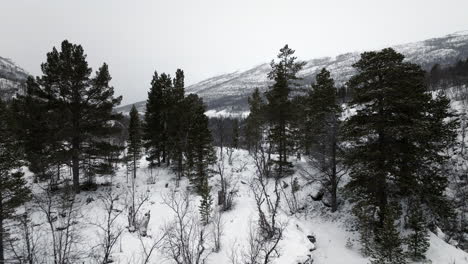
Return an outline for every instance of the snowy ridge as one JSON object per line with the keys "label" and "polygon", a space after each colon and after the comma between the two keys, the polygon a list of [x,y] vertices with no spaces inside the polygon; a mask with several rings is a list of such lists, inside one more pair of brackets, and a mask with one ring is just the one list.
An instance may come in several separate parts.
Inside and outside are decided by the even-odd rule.
{"label": "snowy ridge", "polygon": [[[210,78],[189,86],[186,89],[187,93],[192,93],[197,94],[202,97],[207,105],[208,110],[224,111],[234,113],[240,113],[248,110],[247,98],[255,89],[266,90],[270,82],[267,77],[270,67],[269,63],[262,63],[248,70],[229,73],[216,76]],[[441,37],[430,39],[418,42],[402,44],[393,46],[394,49],[404,54],[407,60],[420,65],[425,69],[428,70],[435,64],[447,65],[452,64],[459,59],[463,59],[468,57],[468,31],[461,31]],[[352,52],[339,55],[335,57],[324,57],[307,60],[304,68],[298,75],[303,78],[302,85],[308,85],[315,80],[315,76],[321,68],[326,68],[330,71],[338,86],[343,85],[354,73],[353,64],[359,60],[361,52]],[[132,105],[119,107],[115,110],[123,112],[128,112]],[[140,111],[144,113],[144,101],[135,103]]]}
{"label": "snowy ridge", "polygon": [[17,65],[10,59],[0,57],[0,99],[9,99],[14,96],[18,92],[22,92],[23,85],[29,75],[26,71]]}
{"label": "snowy ridge", "polygon": [[[267,74],[270,70],[270,65],[265,63],[246,71],[226,74],[211,78],[190,86],[186,89],[188,93],[195,93],[201,96],[207,104],[209,109],[225,109],[232,111],[242,111],[247,109],[247,97],[252,93],[255,88],[266,89],[269,83],[267,78]],[[453,63],[458,59],[462,59],[468,57],[468,31],[462,31],[442,37],[430,39],[423,41],[392,46],[393,48],[405,55],[408,61],[419,64],[427,70],[436,63],[447,65]],[[329,57],[319,58],[306,61],[305,67],[298,75],[303,78],[303,84],[307,85],[311,83],[320,69],[324,67],[331,71],[333,77],[336,81],[338,85],[343,85],[354,73],[353,64],[359,60],[360,56],[360,52],[353,52],[339,55],[333,58]],[[222,78],[222,82],[218,81]]]}

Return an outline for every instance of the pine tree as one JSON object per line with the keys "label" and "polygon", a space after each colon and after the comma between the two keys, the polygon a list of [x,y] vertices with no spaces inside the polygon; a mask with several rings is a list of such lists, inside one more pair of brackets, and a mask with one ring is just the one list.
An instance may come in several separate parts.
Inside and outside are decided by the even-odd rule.
{"label": "pine tree", "polygon": [[203,186],[209,175],[209,166],[215,162],[215,153],[212,144],[212,138],[211,133],[208,127],[208,118],[205,114],[205,107],[201,98],[194,94],[190,94],[185,98],[184,103],[189,109],[187,117],[188,124],[186,150],[186,159],[188,175],[198,194],[201,194]]}
{"label": "pine tree", "polygon": [[239,120],[236,118],[235,117],[232,123],[232,147],[236,149],[239,148]]}
{"label": "pine tree", "polygon": [[265,104],[261,96],[260,92],[258,88],[256,88],[253,93],[248,99],[250,113],[246,120],[245,136],[247,143],[249,151],[255,151],[258,147],[258,145],[261,140],[263,136],[264,129],[263,127],[265,122],[264,109]]}
{"label": "pine tree", "polygon": [[420,261],[425,259],[425,254],[429,247],[429,235],[423,212],[420,203],[416,203],[410,208],[410,212],[408,217],[408,221],[407,225],[411,232],[406,238],[405,241],[408,247],[407,255],[414,261]]}
{"label": "pine tree", "polygon": [[[120,119],[121,115],[113,112],[113,108],[119,104],[122,97],[114,97],[114,90],[109,84],[111,79],[107,64],[101,66],[94,77],[90,77],[92,70],[88,65],[82,46],[73,44],[66,40],[62,42],[60,52],[55,48],[47,54],[47,61],[41,65],[43,75],[36,80],[37,84],[30,88],[34,97],[45,103],[47,111],[51,113],[47,122],[54,124],[49,127],[58,128],[54,132],[55,140],[61,144],[61,148],[66,150],[64,159],[71,162],[74,189],[79,192],[80,186],[80,170],[85,165],[92,166],[91,170],[101,168],[105,162],[105,156],[114,151],[116,147],[107,140],[117,129],[112,122]],[[95,160],[91,163],[84,164],[90,156]],[[34,123],[37,120],[29,120]]]}
{"label": "pine tree", "polygon": [[23,174],[19,169],[23,165],[21,147],[15,136],[13,127],[14,125],[11,115],[10,110],[2,100],[0,100],[0,263],[5,263],[5,256],[4,247],[7,241],[9,231],[6,225],[8,221],[15,217],[16,209],[30,198],[30,191],[26,184]]}
{"label": "pine tree", "polygon": [[356,206],[354,206],[352,210],[354,215],[356,216],[357,224],[357,228],[360,236],[359,241],[361,245],[361,249],[360,250],[362,255],[367,257],[372,255],[373,244],[374,232],[374,227],[375,227],[373,215],[373,208],[367,204],[366,199],[361,199]]}
{"label": "pine tree", "polygon": [[371,264],[404,264],[408,262],[406,262],[402,247],[402,242],[395,224],[395,216],[393,210],[395,210],[387,206],[386,218],[385,218],[383,226],[379,228],[376,234],[374,248],[372,253],[372,257]]}
{"label": "pine tree", "polygon": [[365,52],[354,66],[359,71],[347,84],[354,92],[354,97],[350,104],[357,109],[356,115],[350,117],[345,124],[345,133],[350,145],[347,155],[347,163],[351,166],[350,181],[347,186],[357,199],[365,196],[370,205],[374,206],[379,214],[379,227],[383,225],[389,197],[396,198],[419,196],[437,215],[442,216],[442,212],[437,212],[435,204],[442,204],[445,200],[442,191],[446,185],[446,180],[439,169],[446,159],[440,148],[453,138],[452,124],[445,122],[445,118],[451,117],[447,102],[442,99],[434,101],[427,91],[425,83],[425,73],[420,66],[403,61],[405,57],[391,49],[385,49],[379,52]]}
{"label": "pine tree", "polygon": [[173,106],[173,87],[170,75],[163,73],[159,75],[155,71],[151,84],[151,88],[149,92],[146,107],[144,132],[145,146],[149,153],[148,160],[153,164],[156,160],[159,166],[161,162],[169,164],[170,133],[169,125],[171,117],[171,110]]}
{"label": "pine tree", "polygon": [[57,122],[49,122],[59,117],[57,112],[48,111],[48,103],[41,100],[35,95],[39,90],[38,84],[33,77],[29,77],[26,83],[26,93],[23,95],[18,94],[12,105],[18,129],[15,133],[22,143],[22,145],[29,170],[35,175],[35,181],[50,179],[53,186],[57,182],[60,176],[60,168],[66,161],[65,154],[60,141],[60,136],[54,132],[59,130],[61,125]]}
{"label": "pine tree", "polygon": [[342,110],[336,97],[337,90],[331,77],[329,72],[324,68],[316,77],[316,82],[312,85],[312,89],[305,100],[305,129],[302,133],[306,135],[304,144],[312,165],[319,171],[319,179],[330,194],[331,198],[331,208],[332,212],[337,211],[338,203],[337,193],[340,180],[344,173],[343,162],[343,157],[340,144],[341,140],[341,123],[340,119]]}
{"label": "pine tree", "polygon": [[209,224],[211,217],[212,207],[213,201],[212,197],[210,193],[211,189],[208,183],[208,178],[204,179],[202,185],[201,184],[200,194],[201,198],[200,201],[199,210],[201,218],[201,222],[205,225]]}
{"label": "pine tree", "polygon": [[172,114],[172,110],[174,106],[175,102],[174,93],[171,76],[168,74],[162,73],[159,78],[159,83],[162,89],[162,104],[161,121],[162,131],[160,139],[161,149],[161,161],[166,164],[170,166],[170,126]]}
{"label": "pine tree", "polygon": [[127,143],[128,147],[127,152],[127,157],[129,160],[132,167],[133,177],[136,178],[136,172],[138,165],[138,161],[141,157],[142,142],[141,135],[141,126],[140,121],[139,114],[135,106],[133,105],[130,112],[130,120],[128,130],[128,138]]}
{"label": "pine tree", "polygon": [[150,91],[148,93],[148,98],[146,104],[146,110],[144,120],[145,120],[143,128],[143,137],[145,141],[144,145],[148,154],[147,159],[153,165],[156,161],[159,166],[161,164],[160,157],[162,149],[162,144],[161,146],[163,129],[162,122],[162,110],[163,102],[162,104],[163,92],[162,87],[159,82],[159,77],[156,71],[152,78]]}
{"label": "pine tree", "polygon": [[183,103],[184,103],[185,90],[184,89],[184,72],[180,69],[178,69],[173,80],[172,103],[169,121],[169,129],[168,127],[170,154],[170,158],[174,161],[173,168],[177,175],[179,180],[181,179],[184,170],[183,166],[184,158],[184,152],[186,137],[186,125],[187,123],[184,119],[185,111]]}
{"label": "pine tree", "polygon": [[280,51],[278,55],[279,62],[271,61],[272,70],[268,75],[269,79],[275,81],[266,93],[267,103],[266,107],[267,119],[270,127],[269,132],[270,140],[279,156],[277,160],[275,160],[277,177],[282,177],[287,173],[292,165],[288,160],[293,142],[291,140],[291,134],[289,129],[293,116],[293,107],[291,103],[291,92],[296,80],[298,80],[297,74],[302,68],[304,64],[295,60],[298,59],[292,55],[296,52],[285,45]]}

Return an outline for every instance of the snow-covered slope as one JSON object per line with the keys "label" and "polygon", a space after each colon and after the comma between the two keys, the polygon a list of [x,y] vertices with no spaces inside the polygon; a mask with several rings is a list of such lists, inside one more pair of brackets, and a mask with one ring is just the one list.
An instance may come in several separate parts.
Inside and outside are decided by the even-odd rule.
{"label": "snow-covered slope", "polygon": [[[263,64],[243,72],[238,72],[215,77],[187,87],[187,92],[195,93],[203,97],[210,108],[221,109],[231,108],[234,110],[245,109],[247,103],[246,99],[252,92],[254,88],[266,89],[269,82],[267,78],[267,74],[270,70],[269,64]],[[450,64],[454,62],[458,59],[468,57],[468,31],[465,31],[441,37],[418,42],[394,46],[395,49],[405,55],[407,60],[421,65],[424,69],[430,69],[435,63],[444,64]],[[354,74],[353,64],[359,60],[360,56],[360,52],[353,52],[340,55],[333,58],[330,57],[308,60],[304,68],[299,74],[303,79],[303,84],[310,84],[314,79],[319,70],[323,68],[330,70],[338,85],[342,85],[346,81]],[[218,81],[221,77],[222,82]]]}
{"label": "snow-covered slope", "polygon": [[0,57],[0,99],[8,99],[12,97],[15,93],[22,91],[24,83],[27,78],[29,74],[27,72],[17,65],[11,60],[6,58]]}
{"label": "snow-covered slope", "polygon": [[[283,197],[278,220],[285,226],[284,237],[280,242],[277,251],[278,257],[272,264],[291,264],[302,263],[310,257],[314,264],[360,264],[369,263],[369,259],[362,256],[359,252],[359,242],[357,242],[357,234],[352,232],[350,226],[350,215],[346,208],[335,214],[331,214],[321,201],[313,201],[309,195],[314,187],[309,185],[301,188],[298,194],[299,205],[306,209],[291,217],[286,203]],[[165,168],[148,169],[144,157],[137,175],[136,192],[138,196],[148,194],[149,198],[142,206],[138,214],[139,219],[145,212],[151,212],[148,228],[148,237],[142,237],[137,232],[131,233],[126,229],[131,186],[123,168],[112,178],[114,195],[119,197],[113,211],[120,214],[113,225],[113,229],[124,230],[110,254],[114,263],[143,263],[144,251],[148,252],[151,245],[162,237],[164,227],[171,223],[174,213],[164,200],[174,188],[178,194],[183,193],[189,184],[185,178],[176,188],[175,175]],[[240,260],[249,247],[249,229],[256,223],[258,216],[254,196],[249,185],[255,174],[255,163],[246,150],[235,150],[232,156],[232,165],[225,164],[226,176],[232,178],[238,192],[234,199],[234,206],[232,210],[221,214],[222,225],[221,248],[219,252],[211,252],[213,247],[212,226],[207,226],[206,249],[209,254],[207,264],[234,263],[230,261],[234,253]],[[92,253],[99,256],[102,231],[99,225],[105,222],[106,216],[105,206],[100,199],[105,196],[107,187],[101,187],[95,192],[83,192],[75,199],[79,217],[74,220],[78,232],[77,241],[82,249],[83,263],[91,263]],[[435,264],[468,263],[468,254],[446,243],[436,235],[431,234],[430,241],[431,245],[426,256]],[[44,214],[38,206],[32,205],[28,210],[33,216],[35,227],[35,235],[41,238],[42,243],[38,246],[45,258],[50,260],[52,253],[49,247],[52,243],[49,227],[45,222]],[[166,258],[168,251],[160,245],[152,254],[148,263],[174,263]],[[199,197],[192,192],[188,200],[194,216],[198,219]],[[218,175],[210,179],[213,198],[220,189]],[[316,239],[314,245],[308,240],[307,235],[313,235]],[[37,188],[35,195],[41,198],[41,191]],[[302,161],[296,161],[296,166],[300,168]],[[297,174],[292,176],[301,179]],[[351,245],[346,246],[348,239]],[[290,179],[283,179],[289,183]]]}
{"label": "snow-covered slope", "polygon": [[[263,91],[268,87],[269,81],[267,77],[270,67],[268,63],[264,63],[245,71],[239,71],[213,77],[187,87],[185,92],[199,94],[204,100],[207,105],[209,110],[240,112],[247,110],[247,98],[253,91],[257,87]],[[453,64],[456,60],[468,57],[468,31],[464,31],[445,36],[412,43],[392,46],[398,51],[404,54],[409,61],[419,64],[428,71],[435,63],[443,64]],[[304,68],[299,74],[303,79],[302,81],[304,85],[310,84],[314,79],[319,70],[324,67],[331,71],[333,77],[339,86],[345,82],[354,74],[354,70],[352,66],[360,57],[360,52],[353,52],[331,57],[327,57],[308,60]],[[140,111],[144,112],[144,102],[135,103],[140,107]],[[131,105],[120,107],[124,113],[126,108],[130,109]]]}

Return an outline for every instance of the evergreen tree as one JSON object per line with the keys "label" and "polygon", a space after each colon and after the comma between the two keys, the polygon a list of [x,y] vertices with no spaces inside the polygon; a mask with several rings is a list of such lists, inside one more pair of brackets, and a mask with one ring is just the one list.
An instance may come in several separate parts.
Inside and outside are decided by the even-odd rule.
{"label": "evergreen tree", "polygon": [[190,179],[199,194],[202,193],[203,186],[209,175],[209,166],[215,162],[215,153],[212,144],[212,138],[211,133],[208,127],[208,118],[205,114],[205,107],[201,98],[194,94],[190,94],[185,98],[184,103],[190,110],[188,112],[187,119],[188,123],[186,149],[185,153],[186,155],[186,168]]}
{"label": "evergreen tree", "polygon": [[2,100],[0,100],[0,263],[5,263],[5,246],[8,239],[8,235],[9,231],[6,225],[8,220],[14,219],[16,209],[30,198],[30,191],[26,185],[26,181],[23,177],[23,173],[19,170],[22,165],[22,154],[20,145],[14,135],[13,125],[10,110]]}
{"label": "evergreen tree", "polygon": [[136,172],[138,165],[138,161],[141,157],[142,142],[141,135],[141,126],[140,121],[139,114],[135,106],[133,105],[130,112],[130,120],[128,130],[128,138],[127,143],[128,147],[127,152],[127,157],[129,160],[132,167],[133,177],[136,178]]}
{"label": "evergreen tree", "polygon": [[258,88],[256,88],[253,93],[248,99],[250,113],[246,120],[245,135],[249,151],[255,151],[258,147],[258,145],[261,140],[263,136],[264,129],[263,127],[265,122],[264,111],[264,106],[265,104],[261,96],[260,92]]}
{"label": "evergreen tree", "polygon": [[171,78],[169,74],[162,73],[159,78],[159,83],[162,89],[162,106],[161,119],[162,125],[161,123],[162,128],[160,140],[161,150],[161,161],[167,163],[165,164],[170,165],[170,129],[171,119],[175,102],[174,91]]}
{"label": "evergreen tree", "polygon": [[302,68],[304,64],[295,60],[298,59],[292,55],[296,52],[285,45],[280,51],[278,55],[279,62],[271,61],[272,70],[268,75],[269,79],[275,82],[269,89],[266,94],[267,102],[266,109],[267,117],[269,124],[269,135],[271,144],[273,145],[279,157],[275,160],[277,177],[282,177],[288,170],[292,166],[288,159],[293,142],[289,128],[293,117],[293,112],[290,95],[296,80],[298,80],[297,74]]}
{"label": "evergreen tree", "polygon": [[383,226],[379,228],[376,234],[374,249],[373,250],[371,264],[402,264],[407,263],[405,259],[402,247],[402,241],[400,237],[399,238],[399,233],[395,224],[395,216],[393,211],[394,210],[387,206],[386,218],[385,218]]}
{"label": "evergreen tree", "polygon": [[169,144],[171,152],[169,157],[174,161],[173,168],[177,175],[179,180],[182,176],[183,172],[184,152],[186,137],[186,127],[187,121],[183,118],[185,115],[184,111],[185,111],[183,103],[185,94],[184,87],[184,73],[181,69],[177,69],[175,77],[173,81],[172,103],[169,121]]}
{"label": "evergreen tree", "polygon": [[200,193],[201,198],[200,201],[199,210],[201,218],[201,222],[205,225],[209,224],[211,216],[213,199],[210,193],[211,189],[208,183],[208,180],[209,179],[205,178],[201,186]]}
{"label": "evergreen tree", "polygon": [[416,203],[410,208],[410,212],[408,218],[408,227],[412,232],[407,236],[405,240],[408,247],[407,255],[414,261],[420,261],[425,259],[425,254],[429,247],[429,235],[426,224],[424,215],[420,203]]}
{"label": "evergreen tree", "polygon": [[151,88],[148,94],[145,117],[144,137],[146,142],[145,147],[149,153],[148,160],[153,164],[156,160],[159,166],[161,162],[169,164],[169,141],[170,133],[169,125],[171,117],[171,111],[173,103],[173,90],[172,81],[170,75],[163,73],[158,76],[157,72],[155,72],[151,84]]}
{"label": "evergreen tree", "polygon": [[26,83],[26,93],[23,95],[18,94],[12,105],[14,112],[17,125],[16,135],[21,141],[27,163],[29,169],[35,176],[35,181],[50,179],[53,186],[57,182],[60,177],[60,167],[67,162],[65,152],[59,137],[54,131],[59,131],[61,125],[57,122],[50,122],[58,118],[59,113],[48,111],[49,106],[49,102],[45,102],[36,97],[35,92],[40,91],[37,83],[33,77],[29,77]]}
{"label": "evergreen tree", "polygon": [[232,147],[236,149],[239,148],[239,120],[236,118],[235,117],[232,123]]}
{"label": "evergreen tree", "polygon": [[306,99],[305,114],[305,131],[302,133],[306,135],[304,144],[312,165],[319,171],[319,180],[327,190],[331,197],[331,208],[333,212],[337,210],[338,205],[337,198],[338,187],[340,180],[344,173],[342,161],[343,157],[340,144],[341,140],[340,135],[341,122],[340,119],[342,110],[336,97],[337,90],[333,80],[330,76],[330,72],[323,68],[320,73],[316,76],[316,82],[312,85],[312,89]]}
{"label": "evergreen tree", "polygon": [[[90,156],[95,160],[92,164],[86,164],[93,169],[103,168],[106,154],[115,151],[115,146],[108,141],[104,140],[114,133],[116,128],[111,121],[119,120],[122,116],[113,112],[113,108],[120,103],[122,96],[114,97],[114,90],[109,84],[111,79],[108,68],[105,63],[100,67],[95,76],[91,77],[92,69],[88,67],[86,56],[82,47],[71,43],[65,40],[62,43],[60,52],[55,48],[47,54],[47,61],[41,65],[43,75],[36,80],[36,85],[28,88],[37,99],[45,103],[47,111],[51,113],[47,122],[55,125],[49,126],[57,129],[54,133],[56,142],[60,142],[64,150],[65,160],[71,160],[74,190],[79,192],[80,170],[85,164],[86,159]],[[29,120],[33,123],[37,120]]]}
{"label": "evergreen tree", "polygon": [[145,120],[143,130],[143,137],[145,141],[145,146],[147,153],[147,159],[153,165],[156,161],[160,166],[160,156],[162,149],[162,134],[163,130],[162,113],[163,109],[162,108],[163,104],[162,102],[163,94],[163,90],[160,84],[159,79],[157,72],[155,72],[152,79],[150,91],[148,93],[148,98],[146,104],[146,110],[144,120]]}
{"label": "evergreen tree", "polygon": [[442,146],[454,138],[452,125],[445,122],[445,118],[451,117],[447,102],[442,97],[434,101],[427,92],[424,79],[425,74],[420,66],[403,61],[404,56],[391,49],[385,49],[379,52],[365,52],[354,66],[359,71],[347,84],[354,92],[354,97],[350,105],[358,109],[356,114],[348,119],[345,126],[346,139],[350,142],[346,163],[351,166],[350,181],[347,186],[356,199],[368,199],[368,203],[375,207],[379,220],[378,225],[382,227],[390,198],[420,196],[425,203],[439,215],[443,213],[435,211],[435,203],[441,204],[445,201],[443,193],[446,183],[444,176],[440,174],[440,168],[446,158],[442,152]]}

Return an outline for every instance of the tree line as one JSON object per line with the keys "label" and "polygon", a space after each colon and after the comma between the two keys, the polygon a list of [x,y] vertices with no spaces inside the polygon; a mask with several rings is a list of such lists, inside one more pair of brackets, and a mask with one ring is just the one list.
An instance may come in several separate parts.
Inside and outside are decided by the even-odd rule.
{"label": "tree line", "polygon": [[[389,48],[374,52],[363,52],[359,61],[353,65],[357,72],[346,84],[346,89],[353,91],[351,100],[345,104],[328,70],[323,69],[317,74],[315,83],[304,92],[298,92],[297,74],[304,65],[295,58],[293,50],[286,46],[280,50],[277,61],[272,61],[272,70],[269,75],[274,84],[262,95],[258,89],[249,97],[250,113],[246,121],[245,134],[250,152],[267,151],[272,158],[268,161],[274,169],[269,177],[281,178],[291,173],[291,158],[304,156],[312,170],[303,171],[308,182],[320,182],[332,212],[337,211],[345,201],[352,202],[357,229],[360,234],[363,254],[371,257],[373,263],[406,263],[407,259],[422,260],[428,247],[428,230],[435,231],[437,226],[449,231],[454,211],[445,192],[448,186],[446,168],[456,143],[459,124],[457,116],[450,108],[450,100],[441,92],[434,94],[429,93],[425,71],[418,65],[404,61],[404,56]],[[403,239],[399,227],[409,230]]]}
{"label": "tree line", "polygon": [[[426,73],[417,65],[404,61],[404,56],[391,49],[363,53],[354,66],[357,72],[343,87],[337,88],[327,69],[322,69],[309,89],[300,88],[298,74],[304,65],[287,45],[281,49],[277,59],[272,61],[268,78],[274,82],[263,95],[257,88],[249,98],[250,114],[245,120],[209,120],[202,99],[193,94],[185,95],[184,72],[178,68],[174,78],[165,73],[154,72],[143,116],[132,106],[128,122],[123,122],[123,116],[113,111],[123,98],[114,94],[108,66],[104,63],[93,75],[82,46],[63,41],[60,50],[53,48],[41,66],[42,76],[27,79],[25,95],[19,95],[10,104],[0,103],[0,177],[0,262],[4,261],[3,245],[8,239],[6,223],[13,218],[16,208],[30,199],[31,193],[19,168],[26,164],[37,182],[49,181],[47,195],[64,186],[68,188],[66,201],[73,203],[73,193],[96,187],[95,176],[115,174],[118,163],[125,162],[134,184],[140,160],[145,156],[150,168],[164,165],[174,171],[177,183],[184,177],[189,179],[192,187],[201,198],[199,206],[200,220],[206,226],[212,219],[212,197],[208,177],[214,173],[221,175],[218,202],[226,210],[232,207],[233,184],[227,176],[223,147],[234,148],[244,146],[250,151],[257,172],[250,184],[257,206],[259,217],[259,229],[251,232],[251,238],[260,253],[252,258],[269,263],[285,227],[277,217],[282,196],[281,181],[295,172],[294,159],[305,159],[308,167],[300,172],[308,183],[319,182],[323,188],[322,194],[332,213],[341,209],[345,203],[351,203],[356,227],[360,235],[363,254],[371,257],[373,263],[406,263],[408,258],[422,261],[428,248],[428,231],[439,228],[457,233],[464,225],[454,225],[454,219],[461,221],[445,193],[449,184],[447,163],[457,150],[458,117],[450,108],[450,101],[443,93],[429,94]],[[140,203],[133,193],[129,221],[133,222]],[[168,198],[166,202],[175,212],[184,215],[182,205]],[[294,195],[288,202],[290,212],[299,211]],[[213,136],[221,150],[217,158],[213,145]],[[291,190],[299,190],[298,180],[291,180]],[[174,234],[171,238],[175,246],[180,242]],[[352,91],[346,101],[342,91]],[[114,197],[105,200],[112,205]],[[400,229],[406,229],[404,238]]]}
{"label": "tree line", "polygon": [[[214,162],[215,156],[203,100],[196,95],[184,95],[184,72],[178,69],[173,80],[169,74],[155,72],[148,95],[145,114],[142,119],[135,107],[131,109],[129,121],[124,122],[122,114],[112,111],[120,103],[123,97],[114,95],[109,68],[105,63],[93,74],[81,45],[74,44],[64,40],[59,50],[54,47],[47,55],[46,61],[41,65],[42,75],[38,77],[28,77],[25,94],[19,95],[8,104],[0,101],[1,113],[1,132],[0,169],[1,175],[0,188],[0,263],[5,261],[4,246],[8,240],[6,223],[14,218],[15,208],[29,200],[31,191],[19,168],[25,164],[33,174],[35,182],[49,181],[47,193],[68,185],[76,193],[96,187],[95,177],[105,175],[114,175],[120,162],[126,162],[133,178],[137,177],[137,170],[140,159],[145,155],[151,167],[165,165],[170,166],[177,175],[178,181],[183,177],[188,177],[193,184],[194,188],[202,197],[200,208],[201,214],[208,214],[212,200],[208,183],[208,166]],[[71,175],[71,184],[68,176]]]}

